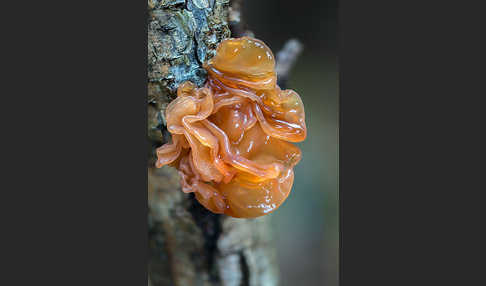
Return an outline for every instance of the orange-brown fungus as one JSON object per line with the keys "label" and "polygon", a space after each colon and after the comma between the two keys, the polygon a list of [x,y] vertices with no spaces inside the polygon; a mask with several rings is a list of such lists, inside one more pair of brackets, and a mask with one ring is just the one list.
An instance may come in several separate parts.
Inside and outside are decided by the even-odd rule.
{"label": "orange-brown fungus", "polygon": [[252,38],[244,37],[235,39],[227,39],[218,46],[216,55],[204,66],[208,73],[208,80],[204,87],[198,89],[190,82],[186,82],[179,86],[176,99],[169,104],[166,111],[167,128],[172,135],[172,143],[164,145],[157,149],[157,168],[170,163],[178,169],[181,176],[182,190],[187,193],[194,192],[198,201],[212,212],[242,218],[252,218],[267,214],[278,208],[290,193],[294,177],[293,168],[299,161],[301,157],[300,149],[289,142],[304,141],[306,134],[304,107],[298,94],[291,90],[281,90],[276,84],[275,61],[271,50],[262,42]]}

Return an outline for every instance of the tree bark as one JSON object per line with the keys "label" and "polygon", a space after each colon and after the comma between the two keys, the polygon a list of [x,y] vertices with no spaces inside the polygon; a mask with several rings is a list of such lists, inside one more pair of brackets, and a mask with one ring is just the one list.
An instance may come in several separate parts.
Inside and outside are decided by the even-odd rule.
{"label": "tree bark", "polygon": [[[148,173],[149,229],[149,260],[148,264],[149,284],[153,286],[172,285],[180,286],[201,285],[210,285],[233,286],[248,285],[269,286],[278,284],[278,272],[275,247],[273,242],[269,216],[253,219],[237,219],[209,212],[196,201],[193,194],[186,194],[181,191],[177,171],[170,167],[154,168],[155,156],[155,148],[169,141],[170,136],[165,128],[164,112],[168,103],[175,98],[177,87],[187,79],[202,87],[207,77],[202,64],[214,55],[218,43],[231,35],[230,26],[239,28],[241,1],[217,0],[149,0],[148,5],[148,138],[150,142]],[[235,30],[234,37],[239,36]]]}

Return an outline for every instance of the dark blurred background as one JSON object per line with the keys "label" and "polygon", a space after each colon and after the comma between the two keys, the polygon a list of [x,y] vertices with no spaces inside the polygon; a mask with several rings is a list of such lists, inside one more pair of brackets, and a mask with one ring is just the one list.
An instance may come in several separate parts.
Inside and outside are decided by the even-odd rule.
{"label": "dark blurred background", "polygon": [[336,0],[311,1],[245,0],[243,4],[243,18],[248,29],[254,32],[256,38],[263,40],[276,54],[289,38],[298,38],[304,45],[304,49],[290,75],[286,88],[295,89],[300,95],[305,105],[308,136],[304,142],[298,144],[303,152],[303,159],[295,169],[295,179],[293,189],[288,199],[275,213],[271,214],[274,225],[280,265],[281,286],[315,285],[338,286],[339,237],[338,220],[338,82],[337,47],[337,17],[338,5]]}

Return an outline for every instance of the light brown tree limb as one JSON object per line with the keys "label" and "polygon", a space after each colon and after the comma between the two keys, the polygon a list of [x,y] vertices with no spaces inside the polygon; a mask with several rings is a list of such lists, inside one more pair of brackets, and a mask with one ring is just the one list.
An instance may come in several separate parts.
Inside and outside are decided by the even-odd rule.
{"label": "light brown tree limb", "polygon": [[160,169],[154,168],[154,149],[171,139],[165,128],[164,111],[168,103],[175,98],[177,86],[184,81],[189,80],[201,86],[207,78],[202,63],[214,55],[217,44],[230,35],[229,25],[230,5],[236,4],[226,0],[148,0],[148,138],[150,142],[148,174],[149,228],[149,260],[148,264],[149,284],[153,286],[173,285],[178,286],[205,285],[226,286],[271,286],[278,285],[278,272],[275,248],[272,235],[269,216],[253,219],[237,219],[211,213],[197,202],[192,194],[186,194],[181,191],[177,171],[167,166]]}

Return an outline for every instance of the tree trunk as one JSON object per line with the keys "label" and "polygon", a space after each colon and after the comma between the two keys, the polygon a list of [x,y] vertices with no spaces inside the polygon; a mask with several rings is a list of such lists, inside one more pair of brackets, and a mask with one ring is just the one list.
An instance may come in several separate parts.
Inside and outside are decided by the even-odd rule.
{"label": "tree trunk", "polygon": [[165,129],[164,111],[168,103],[175,98],[176,90],[180,83],[189,80],[202,87],[207,77],[202,64],[214,55],[218,43],[231,35],[230,26],[239,28],[239,13],[240,1],[216,0],[149,0],[148,8],[148,136],[150,141],[148,175],[149,225],[149,261],[148,265],[149,285],[155,286],[170,285],[182,286],[201,285],[212,285],[233,286],[248,285],[269,286],[278,284],[278,272],[275,248],[273,243],[269,216],[253,219],[237,219],[209,212],[196,201],[193,194],[186,194],[181,191],[177,171],[170,167],[154,168],[155,148],[169,141],[170,136]]}

